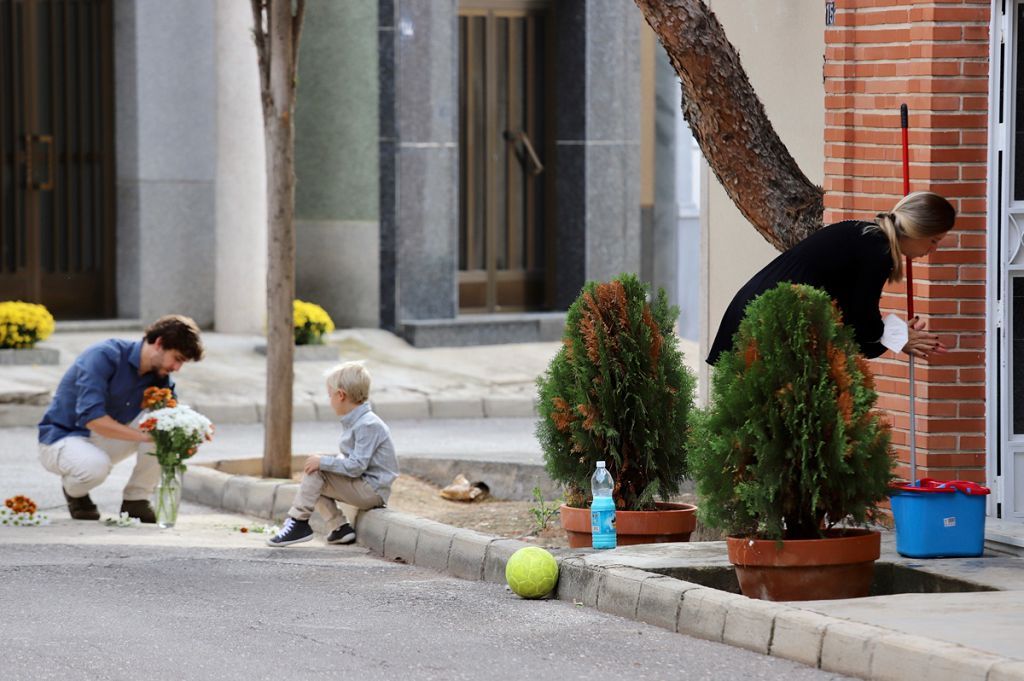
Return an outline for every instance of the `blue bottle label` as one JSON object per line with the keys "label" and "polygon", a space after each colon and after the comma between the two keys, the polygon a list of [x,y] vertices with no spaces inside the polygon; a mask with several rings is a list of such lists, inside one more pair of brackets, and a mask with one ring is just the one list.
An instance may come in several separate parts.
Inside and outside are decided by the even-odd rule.
{"label": "blue bottle label", "polygon": [[591,510],[592,529],[592,533],[596,535],[599,534],[615,534],[615,510]]}
{"label": "blue bottle label", "polygon": [[614,509],[609,509],[605,510],[591,510],[592,536],[592,544],[593,548],[604,549],[616,548],[617,542],[615,523],[615,513]]}

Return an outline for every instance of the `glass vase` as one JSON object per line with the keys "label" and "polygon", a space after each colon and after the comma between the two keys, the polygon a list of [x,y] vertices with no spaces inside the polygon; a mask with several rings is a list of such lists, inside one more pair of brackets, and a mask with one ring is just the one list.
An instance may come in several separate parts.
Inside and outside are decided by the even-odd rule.
{"label": "glass vase", "polygon": [[176,524],[182,493],[182,472],[175,466],[174,468],[161,468],[161,478],[156,490],[156,506],[155,511],[158,527],[163,528],[171,528]]}

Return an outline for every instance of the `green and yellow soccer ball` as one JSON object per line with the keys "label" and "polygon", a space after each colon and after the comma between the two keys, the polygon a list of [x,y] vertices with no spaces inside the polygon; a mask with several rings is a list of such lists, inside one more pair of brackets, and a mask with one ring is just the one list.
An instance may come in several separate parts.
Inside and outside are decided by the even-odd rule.
{"label": "green and yellow soccer ball", "polygon": [[558,580],[558,564],[552,554],[542,548],[531,546],[518,549],[507,561],[505,573],[507,582],[512,591],[523,598],[530,599],[540,598],[551,592]]}

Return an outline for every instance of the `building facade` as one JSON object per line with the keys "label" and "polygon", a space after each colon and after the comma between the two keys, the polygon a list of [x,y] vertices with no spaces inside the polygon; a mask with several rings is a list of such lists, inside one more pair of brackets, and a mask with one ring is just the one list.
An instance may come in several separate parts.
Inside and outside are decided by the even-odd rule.
{"label": "building facade", "polygon": [[[558,337],[563,313],[584,282],[642,270],[675,295],[675,251],[673,166],[670,139],[655,159],[655,114],[671,132],[673,109],[654,105],[657,91],[673,84],[635,6],[616,0],[308,0],[302,36],[296,111],[296,212],[297,296],[324,305],[339,326],[379,326],[401,333],[417,344],[500,342]],[[0,297],[44,301],[60,318],[148,318],[174,309],[220,331],[259,333],[265,327],[266,209],[262,120],[249,0],[4,1],[0,6],[0,27],[5,41],[2,132],[3,226]],[[663,77],[653,77],[657,53]]]}

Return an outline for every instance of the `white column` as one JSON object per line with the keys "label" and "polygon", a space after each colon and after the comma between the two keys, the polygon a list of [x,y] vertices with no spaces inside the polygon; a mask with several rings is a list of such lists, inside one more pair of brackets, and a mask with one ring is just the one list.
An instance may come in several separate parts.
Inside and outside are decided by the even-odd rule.
{"label": "white column", "polygon": [[216,230],[215,327],[217,331],[231,333],[264,333],[266,310],[267,214],[265,149],[257,57],[252,34],[253,17],[250,0],[216,0],[217,129],[216,204]]}

